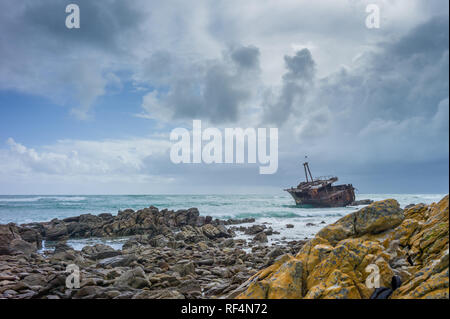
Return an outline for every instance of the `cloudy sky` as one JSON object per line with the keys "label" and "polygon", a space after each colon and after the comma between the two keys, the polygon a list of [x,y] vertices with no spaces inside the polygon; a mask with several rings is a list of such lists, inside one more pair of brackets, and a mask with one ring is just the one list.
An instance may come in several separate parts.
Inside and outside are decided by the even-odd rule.
{"label": "cloudy sky", "polygon": [[[327,0],[216,0],[212,1],[76,0],[1,0],[0,5],[0,194],[142,194],[195,193],[275,193],[298,183],[303,177],[302,161],[307,154],[314,176],[337,174],[342,182],[351,183],[362,193],[447,193],[449,180],[449,21],[447,0]],[[193,119],[201,119],[204,127],[277,127],[279,131],[279,169],[275,175],[259,175],[258,165],[204,164],[172,164],[169,157],[171,130],[176,127],[191,128]],[[81,29],[67,29],[65,6],[75,2],[80,8]],[[380,6],[380,29],[366,28],[366,6],[369,2]]]}

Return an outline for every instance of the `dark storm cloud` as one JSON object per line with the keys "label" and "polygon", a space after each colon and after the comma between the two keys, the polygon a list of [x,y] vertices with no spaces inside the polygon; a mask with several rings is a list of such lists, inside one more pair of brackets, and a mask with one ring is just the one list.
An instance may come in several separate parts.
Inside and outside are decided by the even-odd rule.
{"label": "dark storm cloud", "polygon": [[282,86],[280,95],[275,102],[269,100],[265,107],[264,121],[269,123],[282,124],[292,115],[297,116],[301,113],[300,109],[304,100],[305,93],[310,87],[314,79],[315,73],[315,63],[308,48],[299,51],[293,56],[285,56],[284,58],[287,71],[283,76]]}
{"label": "dark storm cloud", "polygon": [[449,36],[448,32],[449,20],[448,16],[441,15],[434,17],[427,22],[413,29],[398,41],[391,44],[386,45],[388,51],[400,57],[405,56],[409,56],[417,54],[429,54],[429,58],[439,58],[440,53],[445,50],[448,50],[449,42]]}
{"label": "dark storm cloud", "polygon": [[368,121],[377,118],[389,120],[402,120],[419,116],[431,117],[436,113],[440,102],[448,97],[449,80],[448,75],[448,16],[434,18],[412,30],[399,40],[382,44],[380,52],[367,54],[361,58],[354,70],[343,71],[323,80],[319,96],[320,105],[327,105],[335,114],[347,108],[351,111],[354,118],[358,118],[363,126]]}
{"label": "dark storm cloud", "polygon": [[[213,123],[224,123],[237,121],[244,105],[251,97],[253,88],[248,83],[249,77],[257,78],[259,70],[259,50],[254,47],[233,47],[225,52],[222,59],[201,61],[194,63],[190,61],[184,62],[169,53],[157,52],[148,59],[145,78],[149,81],[152,86],[157,86],[158,82],[167,84],[156,91],[159,101],[144,99],[143,107],[148,117],[160,119],[167,121],[171,119],[204,119],[209,120]],[[161,72],[161,65],[165,71]],[[150,95],[155,95],[155,90]]]}
{"label": "dark storm cloud", "polygon": [[308,49],[304,49],[297,52],[295,56],[291,57],[286,55],[284,58],[287,70],[289,71],[282,77],[286,82],[293,81],[306,81],[311,82],[314,76],[315,66],[315,62],[314,62],[310,52]]}
{"label": "dark storm cloud", "polygon": [[258,48],[257,48],[253,46],[244,47],[245,46],[235,49],[231,54],[231,58],[240,66],[248,68],[258,68],[259,66],[259,57],[260,53]]}
{"label": "dark storm cloud", "polygon": [[[404,138],[409,137],[419,145],[433,145],[438,141],[427,141],[431,137],[425,133],[412,137],[414,133],[425,128],[415,127],[411,124],[419,118],[428,123],[429,131],[434,131],[432,126],[436,122],[435,117],[445,111],[444,103],[448,98],[449,81],[448,70],[448,16],[435,17],[411,30],[399,39],[389,38],[379,45],[376,51],[369,51],[356,58],[352,65],[321,79],[314,79],[314,62],[308,50],[303,50],[292,57],[284,57],[288,72],[284,75],[280,94],[267,100],[264,119],[268,122],[283,123],[290,119],[290,125],[294,126],[299,139],[324,138],[328,136],[340,137],[345,135],[354,136],[364,133],[368,142],[380,140],[379,132],[367,133],[367,127],[383,127],[382,123],[398,123],[396,129],[404,128]],[[440,130],[441,138],[446,139],[445,130]],[[387,147],[397,142],[386,140]]]}
{"label": "dark storm cloud", "polygon": [[[287,150],[295,135],[296,147],[284,154],[284,159],[280,159],[280,174],[283,173],[283,163],[294,163],[306,155],[319,167],[319,174],[335,173],[341,176],[353,176],[352,180],[364,190],[370,189],[370,184],[379,192],[389,192],[396,188],[417,192],[421,189],[448,191],[448,171],[449,149],[449,81],[448,16],[437,16],[412,29],[401,37],[387,39],[374,50],[365,52],[355,59],[354,63],[328,76],[314,81],[314,86],[308,90],[291,87],[303,98],[303,103],[290,103],[269,104],[280,110],[291,110],[285,118],[285,128],[292,127],[280,135],[281,148]],[[416,175],[420,178],[421,185],[412,185]],[[426,170],[429,174],[417,174],[416,169]],[[279,97],[290,97],[282,90]],[[296,106],[282,109],[283,104]],[[379,172],[382,166],[387,166],[385,172]],[[383,180],[390,188],[383,187]],[[284,78],[283,89],[287,85]]]}
{"label": "dark storm cloud", "polygon": [[85,0],[79,0],[75,2],[80,7],[80,29],[74,30],[65,28],[65,19],[68,14],[65,11],[66,6],[74,1],[44,0],[35,0],[28,3],[22,15],[17,18],[26,23],[25,28],[27,32],[31,32],[34,36],[38,36],[40,40],[52,39],[51,42],[56,41],[59,47],[65,46],[76,47],[80,45],[87,45],[104,50],[112,50],[121,51],[127,49],[121,46],[120,40],[130,31],[135,30],[143,20],[144,16],[137,8],[133,7],[133,2],[114,0],[97,1]]}

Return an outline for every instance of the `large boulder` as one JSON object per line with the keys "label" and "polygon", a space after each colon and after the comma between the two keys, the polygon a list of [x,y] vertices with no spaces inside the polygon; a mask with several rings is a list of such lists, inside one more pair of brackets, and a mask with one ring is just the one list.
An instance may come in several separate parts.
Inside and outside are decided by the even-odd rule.
{"label": "large boulder", "polygon": [[376,234],[395,227],[399,225],[403,221],[404,217],[403,211],[396,200],[390,199],[382,201],[376,202],[353,213],[347,215],[336,222],[324,228],[318,232],[317,236],[327,240],[334,244],[346,238],[355,237],[359,237],[366,234]]}
{"label": "large boulder", "polygon": [[47,240],[52,241],[56,241],[66,239],[68,238],[68,230],[66,225],[64,221],[55,220],[46,225],[45,228],[45,235]]}
{"label": "large boulder", "polygon": [[[395,290],[389,298],[449,298],[449,211],[447,194],[438,204],[425,205],[421,204],[410,207],[403,212],[396,201],[390,200],[376,202],[356,212],[343,217],[335,223],[324,228],[294,256],[288,254],[279,257],[273,265],[258,272],[238,288],[230,293],[228,297],[249,298],[303,298],[308,299],[331,298],[370,298],[375,290],[369,277],[376,268],[379,275],[379,286]],[[400,278],[402,283],[399,288],[391,286],[394,278]]]}
{"label": "large boulder", "polygon": [[12,251],[10,247],[11,242],[15,239],[21,239],[21,237],[18,231],[18,227],[14,224],[10,224],[4,225],[0,225],[0,255],[10,254]]}
{"label": "large boulder", "polygon": [[[29,255],[34,252],[35,252],[38,247],[40,247],[40,241],[38,237],[34,238],[30,238],[30,242],[23,239],[20,234],[21,232],[27,235],[32,233],[29,233],[21,227],[20,227],[15,224],[11,223],[6,225],[0,225],[0,255],[19,254],[24,254]],[[37,236],[37,232],[33,234]]]}
{"label": "large boulder", "polygon": [[37,230],[33,228],[29,227],[19,227],[18,231],[22,239],[27,242],[32,244],[37,248],[41,248],[42,246],[42,237],[41,233]]}
{"label": "large boulder", "polygon": [[10,244],[9,247],[11,252],[15,253],[19,253],[27,255],[31,255],[32,253],[36,251],[36,246],[28,242],[21,239],[13,239]]}

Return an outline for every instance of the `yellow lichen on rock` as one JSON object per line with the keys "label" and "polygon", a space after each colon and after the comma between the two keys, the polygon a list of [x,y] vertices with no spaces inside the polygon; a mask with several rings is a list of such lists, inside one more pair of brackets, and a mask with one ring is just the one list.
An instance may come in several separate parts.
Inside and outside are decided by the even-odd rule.
{"label": "yellow lichen on rock", "polygon": [[346,298],[369,298],[375,289],[366,285],[366,281],[371,273],[367,266],[376,267],[379,272],[380,286],[390,288],[392,276],[397,275],[402,279],[402,285],[392,294],[391,298],[449,298],[449,254],[448,250],[449,220],[448,195],[439,202],[429,205],[419,204],[404,210],[400,209],[399,204],[393,199],[376,202],[358,211],[345,216],[335,223],[324,228],[299,251],[296,256],[286,255],[282,256],[271,266],[258,272],[240,288],[242,292],[237,298],[304,298],[308,299],[329,298],[337,299]]}

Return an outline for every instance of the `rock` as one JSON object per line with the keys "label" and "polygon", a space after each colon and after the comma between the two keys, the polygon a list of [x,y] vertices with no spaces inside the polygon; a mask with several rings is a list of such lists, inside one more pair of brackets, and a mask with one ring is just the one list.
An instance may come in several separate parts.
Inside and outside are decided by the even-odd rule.
{"label": "rock", "polygon": [[54,264],[57,264],[61,262],[74,261],[75,261],[77,257],[76,253],[77,254],[74,250],[65,250],[67,251],[63,251],[56,253],[55,253],[50,257],[49,261]]}
{"label": "rock", "polygon": [[196,260],[195,263],[196,264],[200,266],[202,266],[209,265],[209,266],[214,264],[215,263],[214,259],[202,259],[200,260]]}
{"label": "rock", "polygon": [[20,227],[18,230],[20,235],[23,240],[32,244],[37,248],[40,249],[42,246],[42,237],[40,233],[35,229],[28,227]]}
{"label": "rock", "polygon": [[315,226],[315,224],[313,223],[306,223],[307,228],[308,227]]}
{"label": "rock", "polygon": [[355,206],[364,205],[368,205],[373,203],[373,200],[367,199],[363,199],[365,200],[358,200],[353,202],[348,206]]}
{"label": "rock", "polygon": [[164,235],[158,235],[149,240],[149,244],[153,247],[163,247],[167,246],[167,245],[169,241]]}
{"label": "rock", "polygon": [[179,263],[173,266],[172,269],[177,272],[183,277],[190,274],[195,274],[195,267],[193,262],[181,262],[183,263]]}
{"label": "rock", "polygon": [[266,257],[273,258],[275,258],[283,254],[284,252],[282,248],[280,247],[275,247],[266,254]]}
{"label": "rock", "polygon": [[118,287],[124,287],[128,286],[136,289],[140,289],[146,287],[150,287],[151,283],[148,281],[142,268],[141,267],[137,267],[127,271],[115,280],[114,285]]}
{"label": "rock", "polygon": [[185,299],[184,295],[179,292],[176,290],[165,290],[156,296],[157,299]]}
{"label": "rock", "polygon": [[266,228],[266,226],[264,225],[253,225],[253,226],[246,228],[244,232],[247,235],[256,235],[256,234],[261,232],[265,230]]}
{"label": "rock", "polygon": [[58,242],[55,246],[54,254],[55,254],[71,250],[73,250],[74,249],[65,242],[63,240],[62,242]]}
{"label": "rock", "polygon": [[66,224],[62,221],[54,221],[45,227],[45,230],[46,240],[52,241],[56,241],[64,239],[68,237],[68,232]]}
{"label": "rock", "polygon": [[222,225],[220,225],[216,227],[211,224],[206,224],[201,227],[203,233],[207,238],[212,239],[224,237],[231,237],[224,226]]}
{"label": "rock", "polygon": [[393,228],[397,226],[403,221],[404,217],[403,211],[399,206],[398,202],[392,199],[377,202],[363,208],[353,213],[347,215],[336,222],[320,230],[317,236],[327,240],[334,244],[345,238],[361,236],[365,234],[374,234],[379,233],[385,230]]}
{"label": "rock", "polygon": [[[66,218],[62,220],[54,219],[50,222],[26,224],[21,227],[14,225],[15,229],[14,234],[18,236],[23,235],[22,239],[35,245],[40,248],[41,240],[57,241],[72,238],[81,238],[115,236],[125,236],[146,235],[150,239],[159,235],[164,235],[166,236],[172,232],[174,228],[182,228],[188,226],[192,229],[200,229],[195,231],[201,238],[205,236],[211,239],[220,238],[230,238],[233,234],[223,226],[247,222],[254,222],[254,219],[232,220],[214,220],[209,216],[199,216],[199,212],[197,208],[192,208],[185,210],[179,210],[175,212],[170,210],[164,209],[160,211],[154,206],[136,211],[129,209],[118,212],[117,217],[107,213],[97,215],[87,214]],[[0,232],[0,251],[6,251],[6,248],[2,248],[2,242],[6,241],[6,231],[9,237],[8,244],[12,239],[11,226],[4,226]],[[202,228],[206,225],[210,226]]]}
{"label": "rock", "polygon": [[219,245],[222,247],[234,247],[235,245],[235,241],[231,238],[226,240],[225,240]]}
{"label": "rock", "polygon": [[74,298],[94,298],[99,292],[99,287],[93,286],[85,286],[76,291]]}
{"label": "rock", "polygon": [[47,280],[45,276],[40,274],[31,274],[22,279],[22,282],[29,286],[41,286],[43,287],[47,285]]}
{"label": "rock", "polygon": [[10,243],[9,247],[10,251],[20,253],[27,255],[31,255],[32,253],[36,251],[36,246],[33,245],[21,239],[13,239]]}
{"label": "rock", "polygon": [[258,233],[253,239],[253,241],[265,243],[266,242],[268,242],[268,239],[266,233],[262,232]]}
{"label": "rock", "polygon": [[12,253],[12,250],[10,246],[11,242],[15,239],[21,239],[21,237],[19,233],[18,228],[16,225],[11,223],[11,224],[4,225],[0,225],[0,255],[8,255]]}
{"label": "rock", "polygon": [[[409,208],[403,212],[394,199],[376,202],[354,213],[348,215],[321,230],[316,236],[305,244],[295,256],[288,254],[281,256],[270,266],[261,270],[228,295],[232,297],[257,299],[262,298],[300,298],[309,299],[332,298],[370,298],[376,289],[367,287],[365,283],[370,273],[367,266],[379,268],[380,286],[389,291],[395,290],[389,298],[449,298],[449,284],[448,279],[449,255],[448,250],[449,220],[448,195],[439,202],[429,205],[418,205]],[[403,275],[398,282],[403,282],[399,288],[391,286],[394,278],[398,278],[398,273]],[[405,264],[402,260],[408,261],[409,267]]]}
{"label": "rock", "polygon": [[96,244],[93,246],[86,246],[82,248],[82,253],[87,254],[90,259],[95,260],[103,259],[117,256],[122,254],[122,252],[117,250],[115,250],[111,247],[107,245],[101,244]]}
{"label": "rock", "polygon": [[[227,227],[247,220],[220,220],[198,216],[197,209],[173,211],[165,209],[160,211],[153,207],[137,210],[123,210],[116,216],[109,214],[96,216],[88,214],[42,223],[35,223],[24,225],[2,225],[0,232],[3,236],[8,255],[0,255],[0,298],[33,298],[37,299],[104,298],[124,299],[169,298],[187,298],[224,297],[264,266],[272,264],[278,254],[298,249],[300,244],[288,243],[278,251],[270,253],[270,248],[263,245],[251,244],[247,247],[247,241],[243,239],[235,240],[231,238],[235,235],[232,228],[246,230],[246,227]],[[85,247],[80,251],[75,251],[63,241],[69,238],[98,237],[119,235],[132,235],[122,250],[117,251],[106,245],[100,244]],[[46,240],[48,236],[58,239],[54,252],[47,251],[42,255],[34,253],[24,254],[10,249],[11,242],[34,246],[39,235]],[[70,263],[79,266],[81,273],[81,289],[67,289],[65,281],[68,274],[65,269]],[[262,240],[274,231],[265,226],[249,227],[256,237]],[[253,245],[254,250],[250,253],[245,249]],[[27,240],[22,239],[20,234],[26,234]],[[246,222],[255,222],[250,219]]]}
{"label": "rock", "polygon": [[138,259],[137,258],[136,256],[132,254],[127,254],[129,255],[120,255],[113,257],[107,258],[100,260],[97,264],[97,266],[102,267],[113,267],[111,268],[118,267],[124,267],[128,266]]}
{"label": "rock", "polygon": [[201,297],[201,286],[199,281],[197,280],[185,280],[177,287],[177,291],[184,295],[185,297],[189,299],[193,299]]}
{"label": "rock", "polygon": [[292,224],[286,224],[286,228],[290,229],[288,228],[294,228],[294,225]]}

